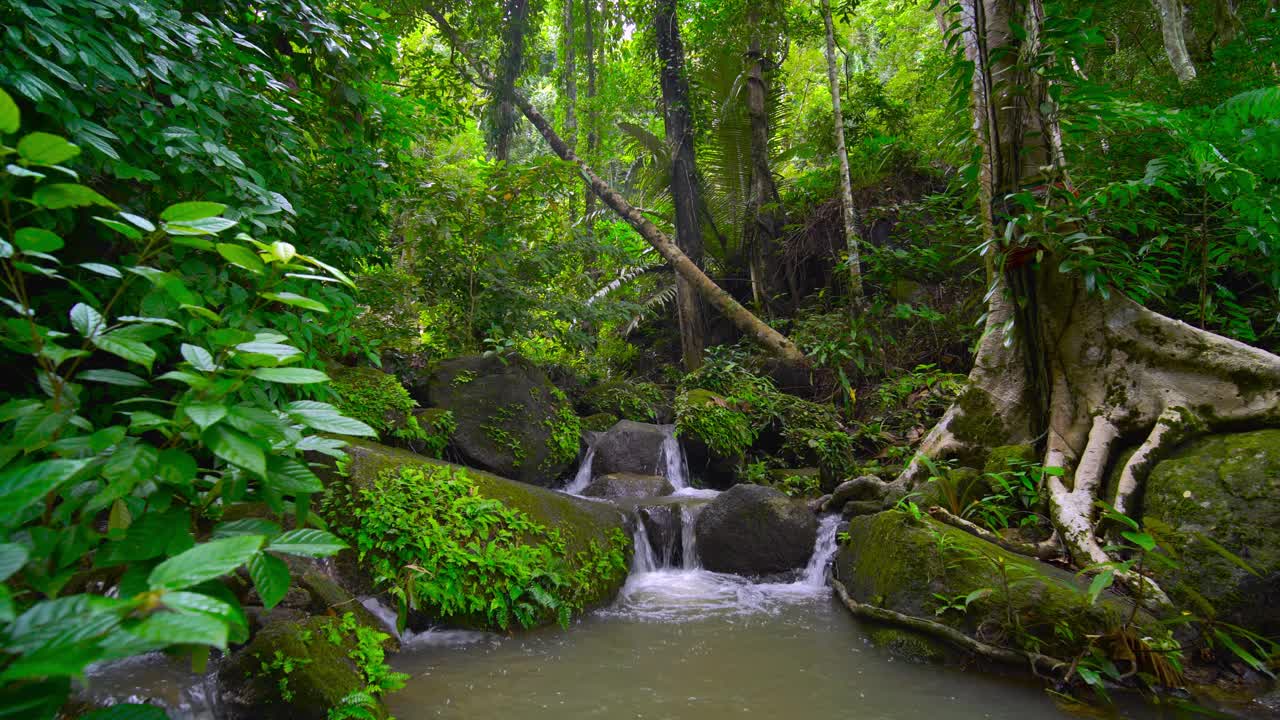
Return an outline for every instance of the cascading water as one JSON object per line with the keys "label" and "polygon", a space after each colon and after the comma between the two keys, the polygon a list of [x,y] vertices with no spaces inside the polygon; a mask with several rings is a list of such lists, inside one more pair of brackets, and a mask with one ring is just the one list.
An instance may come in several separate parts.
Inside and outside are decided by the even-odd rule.
{"label": "cascading water", "polygon": [[566,493],[574,495],[580,495],[590,483],[592,479],[592,468],[595,452],[594,445],[588,447],[587,451],[576,473],[574,479],[562,490]]}
{"label": "cascading water", "polygon": [[833,513],[822,517],[820,521],[814,551],[798,582],[802,585],[810,587],[822,587],[826,585],[826,569],[838,549],[836,541],[837,530],[840,520],[840,514]]}
{"label": "cascading water", "polygon": [[635,530],[633,539],[634,547],[631,574],[650,573],[656,571],[660,566],[649,538],[645,523],[642,518],[637,515],[635,519]]}
{"label": "cascading water", "polygon": [[663,426],[665,436],[660,450],[659,467],[663,469],[664,476],[671,484],[676,491],[682,490],[690,487],[687,463],[683,450],[675,433],[675,425]]}
{"label": "cascading water", "polygon": [[700,504],[685,504],[680,507],[681,525],[681,540],[682,550],[681,567],[688,570],[700,569],[702,565],[697,552],[695,528],[697,517],[705,506]]}

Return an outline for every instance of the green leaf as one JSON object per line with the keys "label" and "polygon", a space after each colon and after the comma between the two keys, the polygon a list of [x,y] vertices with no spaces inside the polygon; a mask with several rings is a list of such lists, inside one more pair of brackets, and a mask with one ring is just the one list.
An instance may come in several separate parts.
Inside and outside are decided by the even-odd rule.
{"label": "green leaf", "polygon": [[149,371],[157,353],[144,342],[122,335],[120,330],[105,334],[90,338],[92,344],[103,351],[108,352],[131,362],[145,366]]}
{"label": "green leaf", "polygon": [[168,716],[165,710],[158,706],[127,703],[129,704],[118,704],[95,710],[86,715],[82,716],[82,720],[168,720]]}
{"label": "green leaf", "polygon": [[254,273],[260,273],[264,271],[265,265],[255,252],[241,245],[229,243],[219,243],[215,246],[219,254],[231,264]]}
{"label": "green leaf", "polygon": [[347,547],[345,543],[335,536],[327,532],[314,529],[297,529],[280,535],[268,544],[267,550],[282,553],[307,557],[326,557],[337,553]]}
{"label": "green leaf", "polygon": [[328,382],[329,378],[326,374],[320,371],[302,368],[259,368],[252,371],[253,376],[266,381],[285,384],[311,384]]}
{"label": "green leaf", "polygon": [[1267,674],[1268,676],[1275,677],[1268,668],[1267,664],[1251,653],[1239,644],[1231,634],[1219,628],[1214,628],[1213,632],[1217,639],[1221,642],[1239,658],[1256,671]]}
{"label": "green leaf", "polygon": [[160,598],[164,605],[172,610],[184,614],[194,614],[211,616],[230,624],[239,622],[239,616],[235,608],[226,602],[202,593],[181,591],[166,593]]}
{"label": "green leaf", "polygon": [[1155,549],[1156,543],[1153,537],[1146,533],[1129,531],[1122,531],[1121,536],[1133,543],[1147,552]]}
{"label": "green leaf", "polygon": [[280,526],[274,522],[260,518],[246,518],[221,523],[215,527],[212,533],[213,539],[243,535],[259,535],[270,537],[279,534]]}
{"label": "green leaf", "polygon": [[187,304],[183,304],[178,307],[188,313],[204,319],[214,324],[221,324],[222,318],[216,313],[202,306]]}
{"label": "green leaf", "polygon": [[9,526],[22,520],[20,514],[33,503],[55,490],[74,476],[88,465],[88,460],[55,459],[6,470],[0,474],[0,526]]}
{"label": "green leaf", "polygon": [[226,209],[226,205],[212,202],[195,201],[179,203],[168,207],[161,213],[160,218],[167,222],[180,222],[191,221],[220,216]]}
{"label": "green leaf", "polygon": [[216,618],[205,615],[160,612],[152,615],[130,630],[132,635],[158,647],[165,647],[173,645],[208,645],[225,650],[228,634],[227,623]]}
{"label": "green leaf", "polygon": [[202,433],[203,442],[220,458],[232,464],[250,471],[261,477],[266,474],[266,459],[263,449],[243,434],[224,425],[214,425]]}
{"label": "green leaf", "polygon": [[10,134],[15,133],[20,129],[20,111],[16,104],[8,93],[0,88],[0,133]]}
{"label": "green leaf", "polygon": [[132,240],[140,240],[143,236],[137,229],[130,225],[116,220],[95,216],[93,219],[103,225],[119,233]]}
{"label": "green leaf", "polygon": [[1109,569],[1095,576],[1091,582],[1088,591],[1088,595],[1092,603],[1096,602],[1101,593],[1113,584],[1115,575],[1114,570]]}
{"label": "green leaf", "polygon": [[72,326],[79,334],[87,338],[92,338],[103,332],[106,326],[104,319],[94,308],[83,303],[77,303],[69,313]]}
{"label": "green leaf", "polygon": [[272,456],[268,461],[269,472],[267,478],[271,487],[282,494],[293,495],[323,492],[324,487],[320,480],[307,466],[295,459],[276,456]]}
{"label": "green leaf", "polygon": [[112,266],[100,263],[87,262],[81,263],[78,266],[86,269],[101,275],[118,279],[123,278],[123,274],[119,270]]}
{"label": "green leaf", "polygon": [[127,387],[145,387],[149,385],[146,380],[132,373],[111,369],[91,369],[78,374],[77,378],[84,381],[97,382]]}
{"label": "green leaf", "polygon": [[288,566],[280,559],[265,553],[258,553],[249,560],[249,573],[265,608],[271,609],[282,600],[287,592],[290,582],[290,574]]}
{"label": "green leaf", "polygon": [[201,430],[205,430],[225,417],[228,409],[222,404],[210,403],[192,403],[187,405],[183,409],[186,414]]}
{"label": "green leaf", "polygon": [[62,238],[56,234],[47,230],[31,227],[25,227],[17,230],[14,235],[14,242],[17,247],[27,252],[40,252],[44,253],[53,252],[63,248],[65,244]]}
{"label": "green leaf", "polygon": [[0,544],[0,583],[14,575],[26,564],[29,552],[25,546],[15,543]]}
{"label": "green leaf", "polygon": [[184,359],[196,369],[203,372],[211,372],[217,369],[212,356],[207,350],[201,347],[184,343],[180,347],[180,352]]}
{"label": "green leaf", "polygon": [[119,212],[118,215],[133,225],[148,233],[156,231],[155,225],[147,219],[137,215],[125,212]]}
{"label": "green leaf", "polygon": [[38,165],[55,165],[71,159],[80,154],[80,148],[59,136],[42,132],[33,132],[20,139],[17,145],[18,154],[27,162]]}
{"label": "green leaf", "polygon": [[96,205],[112,208],[116,208],[115,204],[92,189],[78,184],[56,183],[38,187],[32,195],[32,200],[37,206],[49,209],[59,209],[92,206]]}
{"label": "green leaf", "polygon": [[313,401],[297,401],[287,405],[284,410],[294,419],[316,430],[354,436],[377,437],[377,432],[366,424],[358,420],[344,416],[339,410],[330,404]]}
{"label": "green leaf", "polygon": [[217,217],[189,221],[166,223],[165,228],[167,234],[181,236],[189,236],[212,235],[234,227],[238,225],[238,221]]}
{"label": "green leaf", "polygon": [[154,568],[147,579],[150,589],[179,590],[226,575],[247,562],[262,546],[264,538],[258,535],[248,535],[220,539],[201,544],[163,562]]}
{"label": "green leaf", "polygon": [[5,166],[5,171],[17,177],[24,177],[44,179],[47,175],[42,173],[10,163]]}
{"label": "green leaf", "polygon": [[236,350],[248,354],[266,355],[281,360],[302,354],[301,349],[279,343],[252,341],[236,345]]}
{"label": "green leaf", "polygon": [[329,313],[328,307],[320,302],[304,296],[290,292],[271,293],[265,292],[260,294],[262,297],[282,303],[287,305],[315,311],[323,313]]}

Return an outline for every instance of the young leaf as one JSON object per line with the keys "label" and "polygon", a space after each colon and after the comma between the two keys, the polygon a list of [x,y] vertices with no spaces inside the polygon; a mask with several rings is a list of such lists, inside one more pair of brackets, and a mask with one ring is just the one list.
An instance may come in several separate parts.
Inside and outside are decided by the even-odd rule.
{"label": "young leaf", "polygon": [[287,592],[290,581],[290,573],[287,565],[281,560],[264,552],[260,552],[250,559],[248,567],[250,576],[265,608],[270,609],[280,602]]}
{"label": "young leaf", "polygon": [[215,540],[198,545],[161,563],[152,570],[148,578],[150,589],[179,590],[226,575],[244,564],[259,551],[264,541],[261,535],[246,535]]}
{"label": "young leaf", "polygon": [[215,403],[191,403],[182,408],[187,415],[202,431],[215,424],[226,416],[228,410],[224,405]]}
{"label": "young leaf", "polygon": [[1101,593],[1109,587],[1110,587],[1114,580],[1115,574],[1114,570],[1108,569],[1095,576],[1091,582],[1088,590],[1088,594],[1091,604],[1096,602]]}
{"label": "young leaf", "polygon": [[80,154],[80,148],[59,136],[42,132],[33,132],[20,139],[17,145],[18,154],[27,162],[38,165],[55,165],[71,159]]}
{"label": "young leaf", "polygon": [[1155,549],[1156,543],[1153,537],[1146,533],[1130,531],[1122,531],[1121,536],[1148,552]]}
{"label": "young leaf", "polygon": [[13,99],[7,92],[0,90],[0,133],[10,134],[15,133],[20,129],[20,111]]}

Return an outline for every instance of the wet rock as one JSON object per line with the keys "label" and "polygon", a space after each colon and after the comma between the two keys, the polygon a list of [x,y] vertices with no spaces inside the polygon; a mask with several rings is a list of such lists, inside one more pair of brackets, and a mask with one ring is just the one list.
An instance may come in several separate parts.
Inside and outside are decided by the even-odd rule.
{"label": "wet rock", "polygon": [[[1010,552],[967,533],[925,517],[918,522],[904,512],[888,511],[851,519],[848,531],[849,539],[838,552],[834,566],[835,575],[855,600],[912,616],[943,622],[975,636],[981,634],[987,641],[1026,648],[1039,646],[1039,652],[1058,657],[1074,657],[1086,635],[1106,633],[1132,612],[1131,601],[1107,591],[1095,605],[1088,600],[1086,581],[1058,568]],[[952,610],[937,611],[943,606],[939,598],[963,598],[979,590],[964,612]],[[1066,640],[1054,631],[1062,622],[1073,629],[1076,641]],[[1154,627],[1154,620],[1140,611],[1137,625]]]}
{"label": "wet rock", "polygon": [[580,423],[564,395],[549,380],[544,372],[520,356],[461,356],[439,364],[426,381],[410,385],[410,392],[421,404],[452,411],[457,427],[450,438],[450,446],[470,465],[519,481],[546,487],[551,485],[566,472],[578,455]]}
{"label": "wet rock", "polygon": [[607,498],[629,497],[633,498],[656,497],[669,495],[675,490],[666,478],[655,475],[643,475],[632,473],[611,473],[599,476],[581,493],[585,496]]}
{"label": "wet rock", "polygon": [[627,473],[650,476],[660,474],[662,467],[662,446],[669,433],[667,427],[622,419],[596,440],[594,444],[595,454],[592,472],[597,476],[618,473]]}
{"label": "wet rock", "polygon": [[639,507],[638,513],[643,523],[652,548],[662,566],[679,566],[683,551],[682,534],[683,524],[680,506],[672,503]]}
{"label": "wet rock", "polygon": [[609,428],[613,427],[619,420],[618,416],[610,413],[595,413],[582,418],[582,426],[585,433],[602,433],[607,432]]}
{"label": "wet rock", "polygon": [[866,515],[872,515],[881,512],[884,508],[884,503],[880,500],[851,500],[843,505],[841,509],[842,517],[849,518]]}
{"label": "wet rock", "polygon": [[304,572],[297,580],[298,585],[305,590],[310,602],[309,608],[312,613],[318,615],[333,615],[340,616],[346,613],[352,613],[357,623],[389,635],[383,646],[392,651],[399,649],[399,642],[394,636],[394,628],[388,627],[335,579],[315,570]]}
{"label": "wet rock", "polygon": [[909,662],[924,664],[939,664],[947,659],[949,649],[942,643],[926,635],[899,628],[881,627],[872,630],[868,635],[875,646],[886,650],[893,656]]}
{"label": "wet rock", "polygon": [[[1280,635],[1280,430],[1263,430],[1254,432],[1209,436],[1188,443],[1152,469],[1146,484],[1144,527],[1178,559],[1174,566],[1154,565],[1151,573],[1176,603],[1196,615],[1210,615],[1270,637]],[[1222,554],[1216,544],[1248,566],[1252,573]]]}
{"label": "wet rock", "polygon": [[703,565],[708,570],[752,576],[768,575],[804,567],[810,557],[816,538],[818,521],[802,502],[794,501],[775,489],[753,485],[737,485],[715,498],[700,514],[695,529],[699,555]]}
{"label": "wet rock", "polygon": [[[335,621],[331,618],[315,617],[299,621],[270,624],[260,630],[249,644],[232,653],[217,669],[218,693],[222,710],[227,720],[327,720],[331,708],[338,707],[346,695],[365,689],[365,681],[350,655],[355,640],[338,636],[340,642],[333,642]],[[386,713],[379,704],[378,717],[385,717]]]}
{"label": "wet rock", "polygon": [[825,510],[833,510],[837,508],[843,508],[849,501],[874,501],[881,504],[886,493],[886,487],[877,476],[865,475],[854,479],[843,482],[836,488],[825,505]]}

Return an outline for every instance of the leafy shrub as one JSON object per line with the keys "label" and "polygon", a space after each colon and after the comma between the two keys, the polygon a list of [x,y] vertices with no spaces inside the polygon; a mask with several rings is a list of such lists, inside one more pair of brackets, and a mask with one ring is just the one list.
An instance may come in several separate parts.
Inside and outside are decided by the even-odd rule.
{"label": "leafy shrub", "polygon": [[[5,652],[0,661],[6,686],[0,709],[29,717],[48,715],[65,701],[71,682],[89,663],[177,647],[188,648],[198,659],[248,637],[244,611],[217,578],[245,566],[266,607],[278,603],[289,586],[289,569],[277,555],[326,556],[345,546],[325,531],[306,528],[310,498],[324,487],[301,458],[305,450],[339,455],[342,442],[315,432],[371,436],[374,430],[325,403],[293,399],[300,388],[328,381],[324,372],[303,366],[305,354],[269,324],[282,307],[323,315],[329,308],[303,293],[309,278],[324,277],[347,283],[346,275],[282,242],[264,243],[244,234],[225,242],[215,236],[236,227],[219,203],[185,202],[167,207],[155,221],[122,210],[88,186],[57,181],[77,176],[62,164],[77,157],[79,148],[56,135],[36,132],[0,146],[5,168],[0,173],[0,300],[13,314],[0,325],[0,362],[11,371],[0,413],[0,630]],[[294,512],[299,529],[284,533],[275,522],[253,519],[215,524],[208,540],[197,544],[193,533],[202,517],[217,518],[224,503],[263,500],[277,513]],[[76,262],[63,247],[72,234],[113,250],[93,262]],[[9,95],[0,90],[0,134],[13,135],[20,127],[19,111]],[[92,226],[75,226],[71,210],[93,207],[103,212]]]}
{"label": "leafy shrub", "polygon": [[691,390],[678,396],[676,402],[676,432],[681,435],[696,437],[703,442],[714,452],[725,457],[742,457],[756,440],[757,432],[752,426],[750,419],[744,412],[730,405],[728,400],[706,390]]}
{"label": "leafy shrub", "polygon": [[386,585],[399,603],[402,623],[409,609],[428,608],[437,618],[476,621],[495,628],[528,627],[549,616],[564,624],[583,606],[598,582],[625,569],[629,540],[619,533],[610,548],[591,547],[590,552],[577,558],[580,568],[570,574],[565,561],[566,545],[559,531],[542,526],[522,512],[480,495],[472,479],[453,468],[424,466],[383,471],[368,488],[332,489],[322,505],[336,532],[352,543],[378,583]]}
{"label": "leafy shrub", "polygon": [[416,404],[396,376],[373,368],[345,367],[331,372],[332,386],[338,396],[337,407],[350,417],[356,418],[376,430],[381,438],[396,434],[405,439],[422,439],[425,434],[411,414]]}
{"label": "leafy shrub", "polygon": [[578,456],[581,444],[582,422],[569,403],[563,392],[557,388],[553,388],[553,393],[560,402],[554,416],[544,420],[544,424],[550,432],[546,445],[551,452],[543,462],[546,467],[573,462]]}
{"label": "leafy shrub", "polygon": [[640,422],[657,422],[659,415],[659,411],[667,401],[667,394],[661,387],[653,383],[629,380],[616,380],[592,389],[587,393],[585,401],[593,413],[609,413],[620,418]]}

